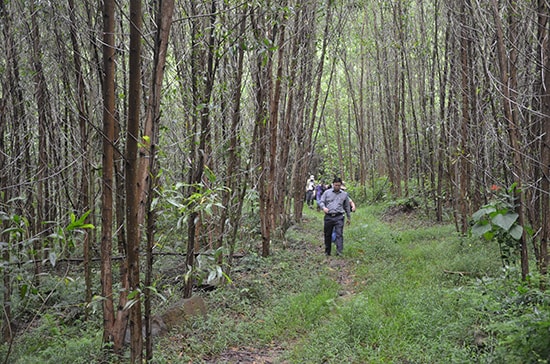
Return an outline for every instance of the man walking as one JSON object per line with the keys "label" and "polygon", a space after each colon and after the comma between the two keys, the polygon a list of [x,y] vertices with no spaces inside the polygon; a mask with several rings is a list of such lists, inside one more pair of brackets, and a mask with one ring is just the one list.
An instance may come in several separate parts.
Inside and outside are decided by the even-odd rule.
{"label": "man walking", "polygon": [[347,193],[341,189],[342,181],[340,177],[335,177],[332,184],[332,188],[325,191],[321,197],[320,202],[320,208],[325,212],[324,223],[324,231],[325,255],[331,256],[332,240],[333,229],[336,235],[335,243],[338,257],[343,253],[343,238],[344,216],[345,214],[347,218],[347,224],[349,225],[351,221],[350,206],[349,197]]}

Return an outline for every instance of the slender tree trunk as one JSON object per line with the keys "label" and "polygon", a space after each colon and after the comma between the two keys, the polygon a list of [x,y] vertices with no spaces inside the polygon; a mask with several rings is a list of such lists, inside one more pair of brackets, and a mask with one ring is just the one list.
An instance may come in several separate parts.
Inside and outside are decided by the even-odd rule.
{"label": "slender tree trunk", "polygon": [[[519,145],[519,127],[516,106],[517,73],[515,65],[517,58],[517,52],[514,45],[508,57],[506,52],[504,31],[499,12],[497,0],[492,0],[492,7],[493,15],[497,31],[497,50],[500,73],[501,89],[503,97],[504,116],[507,122],[509,140],[511,148],[513,168],[512,172],[515,180],[517,191],[517,206],[516,211],[519,215],[518,222],[520,226],[524,226],[524,192],[522,192],[523,170],[523,165]],[[524,232],[520,242],[522,278],[525,280],[529,272],[529,267],[526,232],[524,228]],[[516,39],[517,23],[516,4],[511,2],[508,16],[510,20],[510,33],[508,36],[512,42]]]}
{"label": "slender tree trunk", "polygon": [[115,25],[115,0],[104,0],[103,15],[104,19],[103,30],[103,70],[104,74],[103,89],[103,129],[102,194],[102,224],[101,229],[102,233],[101,246],[101,282],[103,301],[103,310],[104,330],[103,339],[105,343],[112,342],[114,338],[113,327],[115,318],[112,285],[112,265],[111,261],[112,241],[113,209],[113,202],[114,144],[115,118],[115,41],[114,37]]}
{"label": "slender tree trunk", "polygon": [[151,94],[148,99],[147,112],[144,130],[144,135],[148,137],[149,145],[145,139],[141,150],[139,164],[138,185],[141,190],[137,192],[141,194],[138,221],[140,225],[144,223],[144,215],[147,215],[147,259],[145,281],[145,299],[144,303],[146,328],[146,360],[151,360],[153,356],[153,349],[151,337],[151,293],[148,288],[152,286],[153,254],[155,222],[155,212],[151,210],[158,169],[156,161],[156,149],[159,137],[158,133],[160,118],[161,91],[166,61],[168,43],[174,8],[174,0],[162,0],[158,6],[156,21],[158,25],[155,41],[154,56],[152,74]]}
{"label": "slender tree trunk", "polygon": [[141,0],[130,0],[130,45],[129,60],[128,121],[126,139],[126,206],[128,267],[130,292],[133,302],[129,310],[131,358],[131,363],[141,363],[143,358],[142,325],[141,307],[140,266],[139,254],[140,250],[140,223],[139,219],[140,203],[139,197],[140,189],[138,178],[138,146],[140,138],[141,68],[141,37],[142,21]]}
{"label": "slender tree trunk", "polygon": [[[35,254],[39,255],[44,252],[43,248],[47,247],[48,224],[52,221],[50,214],[50,206],[51,200],[49,183],[50,184],[49,174],[50,168],[48,151],[49,145],[48,131],[50,130],[51,114],[47,87],[42,62],[41,36],[37,16],[38,11],[32,2],[30,8],[32,49],[31,52],[34,75],[33,80],[36,88],[35,93],[38,116],[38,152],[37,175],[37,209],[35,223],[35,227],[41,229],[46,226],[45,230],[36,231],[39,238],[35,239],[34,246]],[[38,277],[42,270],[41,263],[39,256],[35,256],[35,281],[38,285]]]}
{"label": "slender tree trunk", "polygon": [[[17,66],[18,59],[11,31],[11,17],[5,3],[0,1],[0,19],[2,23],[3,35],[6,43],[5,46],[6,68],[3,73],[0,80],[2,87],[0,93],[7,96],[9,92],[4,88],[6,87],[10,90],[16,90],[13,74]],[[7,153],[12,149],[7,149],[5,143],[5,139],[8,127],[8,121],[7,104],[11,98],[5,97],[0,98],[0,152],[0,185],[0,198],[2,205],[7,206],[8,202],[12,197],[12,188],[8,187],[12,184],[15,185],[10,177],[10,171],[7,165],[8,161]],[[2,312],[0,316],[2,324],[2,343],[10,343],[10,349],[13,338],[12,323],[12,286],[11,282],[12,278],[11,270],[7,264],[2,270],[3,291],[1,304]],[[4,242],[10,243],[9,234],[5,232],[8,226],[7,221],[3,220],[0,224],[0,239]],[[2,251],[2,258],[3,262],[10,262],[10,249],[3,248]],[[11,102],[15,103],[17,101],[15,97],[12,97]],[[6,355],[6,361],[9,356],[9,351]],[[12,114],[16,116],[16,111]],[[13,131],[16,129],[14,124]]]}
{"label": "slender tree trunk", "polygon": [[[193,88],[194,92],[193,99],[194,112],[199,114],[200,128],[198,146],[194,143],[191,147],[195,160],[190,173],[190,188],[189,195],[199,192],[199,186],[203,177],[205,165],[210,163],[211,134],[210,115],[210,105],[215,77],[215,27],[217,8],[217,0],[212,0],[207,24],[204,29],[199,28],[200,22],[193,23],[192,46]],[[197,251],[197,224],[199,223],[200,215],[198,210],[199,206],[193,205],[188,221],[187,236],[186,267],[192,271],[195,263],[195,255]],[[184,297],[191,298],[194,281],[191,273],[185,284]],[[205,33],[207,48],[201,51],[199,39]],[[202,77],[194,76],[198,72]],[[195,121],[198,119],[194,116]]]}
{"label": "slender tree trunk", "polygon": [[[259,203],[260,225],[262,237],[262,256],[265,257],[269,256],[271,237],[271,227],[269,224],[269,207],[267,206],[268,180],[268,174],[269,169],[267,152],[268,144],[268,127],[267,129],[269,114],[268,109],[271,92],[271,77],[273,64],[272,55],[270,50],[265,49],[264,51],[258,51],[255,55],[255,67],[253,76],[255,83],[255,116],[254,137],[256,154],[255,158],[259,173],[258,180]],[[261,13],[258,9],[254,9],[251,14],[251,18],[252,26],[255,32],[255,40],[258,45],[263,44],[266,38],[273,41],[273,34],[269,31],[262,33],[263,29],[267,27],[266,22]]]}
{"label": "slender tree trunk", "polygon": [[[538,121],[540,125],[538,129],[542,138],[540,146],[540,174],[541,178],[540,199],[540,238],[538,264],[541,275],[548,276],[548,268],[550,261],[550,256],[548,250],[548,243],[550,240],[550,71],[550,45],[548,25],[549,24],[550,10],[545,0],[539,0],[539,41],[542,55],[541,62],[546,72],[541,73],[544,75],[541,86],[540,95],[542,95],[541,106],[542,114]],[[542,283],[542,288],[546,289],[546,283]]]}
{"label": "slender tree trunk", "polygon": [[[81,215],[90,210],[89,201],[89,184],[90,162],[88,152],[88,123],[87,96],[85,90],[85,81],[83,75],[81,60],[81,51],[77,39],[77,25],[75,17],[75,9],[74,0],[68,0],[70,23],[70,35],[73,53],[73,58],[75,70],[75,76],[77,95],[78,117],[80,132],[80,150],[83,156],[82,159],[80,190],[78,202],[78,213]],[[86,302],[90,303],[92,299],[92,285],[90,259],[90,243],[89,234],[85,233],[83,240],[84,271],[86,288]],[[90,218],[87,217],[85,223],[89,223]]]}
{"label": "slender tree trunk", "polygon": [[468,29],[468,21],[467,8],[469,0],[465,0],[461,5],[462,24],[460,46],[461,74],[461,111],[460,134],[460,181],[459,186],[460,200],[459,204],[460,208],[460,230],[462,234],[466,234],[469,228],[468,222],[470,215],[469,203],[470,199],[469,187],[470,183],[470,171],[468,158],[469,152],[470,112],[470,76],[471,72],[470,67],[470,37]]}
{"label": "slender tree trunk", "polygon": [[[278,151],[279,111],[279,107],[281,100],[281,83],[283,75],[283,69],[285,65],[285,42],[286,20],[281,19],[278,29],[279,38],[278,49],[277,69],[276,76],[273,88],[273,93],[270,102],[269,131],[270,136],[269,169],[269,179],[270,183],[267,184],[267,197],[266,202],[269,218],[269,224],[274,231],[277,226],[279,221],[278,216],[284,207],[283,203],[277,194],[278,188],[283,182],[281,177],[284,173],[280,166],[280,158],[278,158]],[[264,256],[269,256],[269,247],[263,247],[263,252]],[[285,2],[282,6],[287,6]]]}
{"label": "slender tree trunk", "polygon": [[[240,198],[239,189],[241,179],[238,172],[240,164],[240,133],[242,121],[241,114],[242,85],[243,77],[244,55],[245,46],[240,39],[244,37],[247,23],[247,17],[246,10],[237,16],[240,20],[238,39],[239,46],[235,56],[235,68],[234,73],[235,77],[233,81],[231,123],[229,142],[227,171],[228,189],[224,194],[223,201],[223,205],[229,207],[222,210],[220,221],[221,226],[219,240],[217,245],[217,249],[223,246],[223,240],[225,233],[226,220],[229,219],[229,226],[233,226],[235,231],[241,215],[242,199]],[[236,234],[232,234],[228,240],[229,252],[228,262],[230,267],[234,252]]]}

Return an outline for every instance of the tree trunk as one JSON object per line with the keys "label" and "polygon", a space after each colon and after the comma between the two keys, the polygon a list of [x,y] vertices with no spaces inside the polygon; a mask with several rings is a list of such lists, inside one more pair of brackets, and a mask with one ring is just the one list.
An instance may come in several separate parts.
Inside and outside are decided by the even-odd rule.
{"label": "tree trunk", "polygon": [[103,342],[112,342],[112,327],[114,320],[114,308],[112,294],[112,273],[111,260],[113,209],[113,199],[112,195],[113,185],[113,166],[114,158],[113,147],[114,137],[115,87],[114,83],[115,71],[114,23],[114,0],[105,0],[103,11],[104,15],[103,38],[103,55],[104,65],[103,70],[104,74],[103,89],[103,160],[102,164],[103,174],[102,182],[103,186],[102,195],[102,232],[101,253],[102,257],[101,276],[102,296],[106,298],[103,302],[104,330]]}
{"label": "tree trunk", "polygon": [[[240,175],[239,171],[241,162],[240,133],[242,127],[241,108],[242,91],[244,56],[245,45],[241,43],[240,39],[244,36],[247,24],[247,11],[244,10],[236,16],[239,20],[239,31],[236,39],[239,45],[234,57],[234,77],[231,83],[233,87],[232,93],[231,124],[230,130],[227,168],[226,172],[227,176],[227,184],[228,190],[224,192],[223,199],[223,206],[228,207],[223,209],[220,218],[220,233],[216,248],[222,248],[226,225],[233,226],[233,231],[229,232],[228,247],[228,263],[230,267],[233,257],[236,241],[236,231],[241,215],[243,199],[240,198],[239,188],[243,179]],[[217,263],[222,264],[221,258]],[[225,224],[228,219],[230,224]]]}
{"label": "tree trunk", "polygon": [[141,35],[142,23],[141,0],[130,0],[130,37],[128,103],[128,119],[126,139],[126,206],[128,270],[129,276],[129,294],[133,303],[129,309],[131,359],[131,363],[141,363],[143,358],[141,298],[139,255],[140,251],[140,223],[139,219],[141,186],[138,185],[138,144],[140,140],[140,114],[141,80]]}
{"label": "tree trunk", "polygon": [[466,234],[469,228],[470,206],[469,208],[470,196],[469,188],[470,182],[469,152],[470,112],[470,85],[470,76],[471,72],[470,67],[470,56],[471,58],[470,45],[471,40],[468,28],[468,21],[467,4],[468,0],[464,0],[461,4],[461,8],[460,12],[462,17],[460,48],[461,72],[461,110],[460,133],[460,156],[459,173],[460,177],[459,186],[460,200],[459,204],[460,208],[460,230],[462,234]]}
{"label": "tree trunk", "polygon": [[[199,186],[202,181],[205,165],[210,163],[211,136],[210,113],[210,105],[215,77],[215,40],[215,25],[217,14],[216,0],[212,0],[207,24],[200,28],[201,24],[200,19],[195,19],[193,25],[192,43],[193,91],[194,113],[200,115],[193,117],[195,121],[200,120],[200,128],[198,146],[192,141],[191,149],[194,160],[191,167],[189,196],[195,193],[200,193]],[[200,219],[199,206],[193,203],[188,221],[187,234],[186,269],[190,269],[190,274],[185,284],[184,293],[185,298],[191,297],[194,282],[193,271],[197,249],[197,225]],[[206,49],[201,48],[201,44],[207,44]],[[194,12],[196,6],[192,4]],[[200,43],[201,39],[205,43]],[[195,76],[196,72],[199,77]]]}
{"label": "tree trunk", "polygon": [[[519,146],[519,129],[516,105],[517,74],[515,64],[517,60],[517,53],[515,46],[512,46],[509,56],[507,56],[504,31],[499,12],[497,0],[492,0],[492,7],[493,15],[497,31],[496,35],[497,39],[497,53],[500,72],[501,90],[503,97],[502,101],[504,109],[504,116],[507,122],[509,140],[511,148],[513,169],[512,171],[516,185],[517,204],[516,211],[519,215],[518,220],[518,224],[523,227],[524,225],[524,192],[522,191],[523,171],[523,165],[522,158]],[[521,263],[522,279],[525,280],[529,272],[529,263],[528,258],[526,229],[525,228],[520,242],[521,256]],[[513,43],[516,38],[517,24],[516,4],[512,1],[508,16],[510,20],[510,33],[508,37]]]}
{"label": "tree trunk", "polygon": [[[78,210],[79,216],[90,210],[89,202],[90,196],[89,182],[90,162],[88,150],[88,125],[89,121],[88,117],[87,100],[87,96],[85,90],[85,81],[83,75],[81,60],[81,51],[77,39],[77,25],[75,17],[75,9],[74,0],[68,0],[70,23],[70,34],[75,72],[75,76],[77,95],[78,118],[80,131],[80,151],[83,155],[82,160],[80,188],[78,202]],[[89,234],[85,233],[83,240],[84,273],[85,277],[86,293],[86,302],[90,303],[92,299],[92,284],[90,260],[90,243]],[[91,218],[87,217],[84,223],[88,224]]]}
{"label": "tree trunk", "polygon": [[[539,194],[540,196],[540,232],[538,264],[540,272],[543,277],[547,277],[550,260],[548,249],[548,243],[550,240],[550,71],[550,44],[548,26],[549,22],[550,10],[546,1],[539,0],[539,41],[542,58],[541,63],[546,72],[541,72],[544,76],[541,81],[540,95],[542,95],[541,100],[541,115],[538,121],[540,125],[538,129],[539,133],[542,137],[540,148],[540,166],[541,186]],[[541,283],[541,288],[546,289],[546,283]],[[546,282],[543,278],[542,282]]]}
{"label": "tree trunk", "polygon": [[36,231],[38,237],[35,241],[34,246],[34,250],[37,255],[35,261],[35,281],[38,285],[38,278],[42,270],[41,263],[40,254],[46,254],[43,258],[47,258],[47,252],[42,248],[48,248],[47,237],[49,233],[48,225],[54,220],[50,214],[51,201],[50,190],[50,162],[48,152],[49,144],[49,139],[48,135],[51,125],[51,120],[50,101],[48,95],[46,80],[43,69],[41,37],[37,16],[38,12],[33,2],[30,7],[31,17],[31,34],[32,44],[31,54],[34,74],[33,79],[35,86],[35,93],[38,116],[38,140],[37,185],[37,210],[35,222],[35,226],[38,230],[45,226],[44,230]]}
{"label": "tree trunk", "polygon": [[148,288],[152,286],[154,233],[155,227],[155,212],[151,210],[152,202],[156,185],[156,178],[158,171],[156,160],[156,149],[159,137],[158,133],[160,117],[161,92],[166,61],[168,43],[174,8],[174,0],[162,0],[158,6],[156,20],[158,26],[155,37],[154,60],[152,74],[151,94],[148,99],[147,112],[143,134],[150,139],[142,141],[144,146],[140,149],[138,184],[140,196],[140,204],[138,220],[140,225],[145,223],[145,214],[147,218],[147,259],[145,281],[146,288],[144,305],[145,315],[146,359],[151,360],[153,356],[153,351],[151,329],[151,293]]}

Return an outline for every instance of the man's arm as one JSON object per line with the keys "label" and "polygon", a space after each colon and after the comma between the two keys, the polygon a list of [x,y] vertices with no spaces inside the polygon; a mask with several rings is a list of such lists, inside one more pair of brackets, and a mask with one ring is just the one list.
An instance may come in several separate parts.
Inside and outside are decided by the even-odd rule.
{"label": "man's arm", "polygon": [[326,192],[322,194],[320,199],[319,201],[319,205],[320,209],[324,211],[326,214],[328,211],[328,209],[326,207],[326,199],[327,191],[324,191]]}
{"label": "man's arm", "polygon": [[344,200],[343,206],[345,213],[347,217],[347,223],[349,224],[351,221],[351,207],[350,203],[351,199],[350,200],[349,195],[346,195],[346,197]]}

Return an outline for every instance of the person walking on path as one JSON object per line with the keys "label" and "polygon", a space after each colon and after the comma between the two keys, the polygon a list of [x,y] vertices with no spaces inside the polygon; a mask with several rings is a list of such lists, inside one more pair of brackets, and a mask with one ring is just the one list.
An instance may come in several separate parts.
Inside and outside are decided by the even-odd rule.
{"label": "person walking on path", "polygon": [[333,180],[332,187],[324,192],[320,200],[320,208],[325,212],[324,221],[324,233],[325,255],[330,256],[331,254],[332,242],[332,233],[334,229],[336,236],[335,243],[338,257],[343,254],[343,231],[345,215],[347,218],[347,224],[351,224],[351,211],[348,193],[341,189],[342,183],[341,178],[337,177]]}
{"label": "person walking on path", "polygon": [[322,195],[326,189],[325,185],[323,183],[319,183],[315,188],[315,195],[317,207],[317,211],[320,211],[320,200]]}
{"label": "person walking on path", "polygon": [[315,182],[314,177],[315,176],[311,175],[306,184],[306,202],[309,208],[313,208],[314,196]]}

